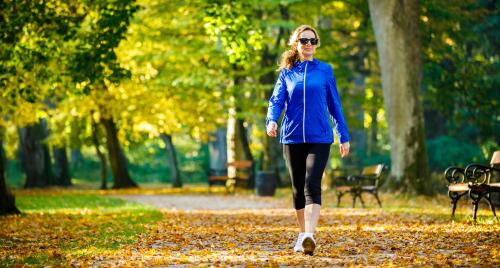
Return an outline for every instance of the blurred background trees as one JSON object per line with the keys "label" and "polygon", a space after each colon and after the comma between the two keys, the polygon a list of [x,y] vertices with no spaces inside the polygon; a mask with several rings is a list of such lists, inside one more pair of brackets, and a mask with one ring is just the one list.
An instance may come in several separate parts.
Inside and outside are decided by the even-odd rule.
{"label": "blurred background trees", "polygon": [[[315,57],[333,66],[352,138],[352,154],[346,159],[341,159],[334,144],[329,169],[351,168],[376,163],[394,164],[389,131],[392,127],[384,103],[377,46],[369,5],[365,0],[261,1],[146,0],[140,1],[3,1],[0,5],[1,53],[0,68],[0,144],[6,152],[1,162],[7,184],[13,187],[40,187],[96,181],[105,189],[109,181],[114,188],[132,187],[145,182],[163,182],[178,187],[187,182],[205,183],[209,169],[224,169],[227,161],[250,159],[256,163],[256,169],[273,171],[284,184],[288,182],[279,144],[264,134],[265,110],[276,77],[277,60],[286,48],[290,32],[299,24],[310,24],[319,30],[322,42]],[[426,153],[418,156],[420,161],[427,161],[431,174],[440,174],[446,166],[487,161],[500,140],[498,59],[500,22],[498,2],[492,0],[457,1],[419,0],[418,21],[422,65],[421,84],[413,100],[420,104],[423,112]],[[394,180],[396,188],[404,186],[404,181]],[[421,189],[418,193],[432,193],[430,189]],[[432,180],[432,175],[420,180]]]}

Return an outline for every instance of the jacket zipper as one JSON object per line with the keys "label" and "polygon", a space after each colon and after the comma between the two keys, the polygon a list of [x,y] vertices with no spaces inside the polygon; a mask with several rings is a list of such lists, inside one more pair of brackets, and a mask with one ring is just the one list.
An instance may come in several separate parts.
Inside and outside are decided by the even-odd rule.
{"label": "jacket zipper", "polygon": [[303,96],[304,100],[303,109],[303,142],[306,143],[305,128],[305,123],[306,105],[306,77],[308,62],[306,62],[304,73],[303,84]]}

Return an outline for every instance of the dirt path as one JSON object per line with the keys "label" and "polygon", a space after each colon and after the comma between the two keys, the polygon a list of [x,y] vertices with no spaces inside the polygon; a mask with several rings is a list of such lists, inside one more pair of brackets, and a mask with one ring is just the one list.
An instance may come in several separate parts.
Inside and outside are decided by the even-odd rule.
{"label": "dirt path", "polygon": [[195,211],[196,210],[220,210],[253,209],[278,208],[284,208],[288,205],[269,197],[243,196],[227,196],[205,195],[117,195],[115,197],[147,205],[151,205],[162,209],[175,210]]}

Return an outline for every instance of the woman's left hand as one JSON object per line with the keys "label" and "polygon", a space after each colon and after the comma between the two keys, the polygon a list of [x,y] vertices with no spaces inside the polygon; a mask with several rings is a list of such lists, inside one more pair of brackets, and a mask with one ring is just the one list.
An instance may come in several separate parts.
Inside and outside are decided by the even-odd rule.
{"label": "woman's left hand", "polygon": [[348,155],[349,153],[350,143],[348,142],[344,142],[346,143],[342,143],[339,145],[340,149],[340,154],[342,158]]}

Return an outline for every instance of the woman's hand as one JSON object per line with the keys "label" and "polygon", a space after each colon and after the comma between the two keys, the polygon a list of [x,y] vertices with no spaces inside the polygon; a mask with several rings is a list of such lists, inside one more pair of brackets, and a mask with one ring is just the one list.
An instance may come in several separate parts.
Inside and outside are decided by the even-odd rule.
{"label": "woman's hand", "polygon": [[272,137],[276,137],[277,135],[277,123],[273,121],[270,121],[268,125],[266,131],[268,136]]}
{"label": "woman's hand", "polygon": [[340,154],[342,158],[348,155],[349,153],[350,143],[348,142],[344,142],[346,143],[343,143],[339,145],[340,149]]}

